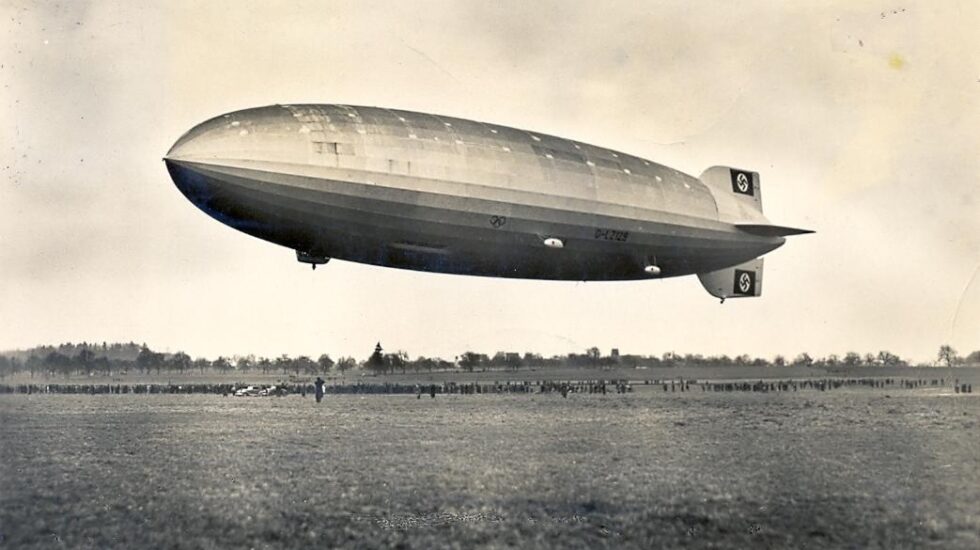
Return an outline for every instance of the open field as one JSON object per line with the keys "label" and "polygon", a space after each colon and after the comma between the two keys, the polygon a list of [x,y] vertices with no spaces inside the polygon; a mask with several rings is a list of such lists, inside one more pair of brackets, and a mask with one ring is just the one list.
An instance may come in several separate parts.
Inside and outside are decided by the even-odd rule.
{"label": "open field", "polygon": [[382,547],[723,547],[888,547],[980,548],[980,393],[955,395],[947,388],[774,393],[666,393],[640,386],[626,395],[452,395],[418,400],[411,396],[330,396],[318,405],[310,398],[227,398],[205,395],[0,395],[0,547],[72,548],[201,547],[205,548]]}

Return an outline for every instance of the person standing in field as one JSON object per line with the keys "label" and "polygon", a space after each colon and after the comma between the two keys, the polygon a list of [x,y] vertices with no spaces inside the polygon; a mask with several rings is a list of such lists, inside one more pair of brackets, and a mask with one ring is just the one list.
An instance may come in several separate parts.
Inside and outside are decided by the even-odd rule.
{"label": "person standing in field", "polygon": [[325,382],[319,375],[315,381],[315,398],[317,403],[321,403],[324,393],[324,386]]}

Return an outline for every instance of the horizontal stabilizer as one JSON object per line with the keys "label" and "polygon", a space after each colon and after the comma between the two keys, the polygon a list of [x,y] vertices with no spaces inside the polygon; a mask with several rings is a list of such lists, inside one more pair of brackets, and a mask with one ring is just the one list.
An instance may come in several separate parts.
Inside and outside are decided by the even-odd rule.
{"label": "horizontal stabilizer", "polygon": [[815,233],[811,230],[764,224],[734,224],[737,228],[747,233],[758,236],[767,237],[779,237]]}
{"label": "horizontal stabilizer", "polygon": [[758,258],[739,265],[705,273],[699,273],[698,276],[703,286],[709,293],[723,301],[727,298],[736,297],[756,297],[761,295],[762,290],[763,258]]}

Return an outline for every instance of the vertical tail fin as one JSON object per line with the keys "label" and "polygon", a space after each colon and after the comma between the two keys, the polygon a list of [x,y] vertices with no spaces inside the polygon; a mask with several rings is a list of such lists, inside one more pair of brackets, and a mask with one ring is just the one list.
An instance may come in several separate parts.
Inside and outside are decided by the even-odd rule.
{"label": "vertical tail fin", "polygon": [[742,297],[755,297],[760,296],[762,291],[763,259],[758,258],[736,266],[730,267],[715,271],[697,274],[699,279],[704,287],[709,293],[723,301],[727,298]]}
{"label": "vertical tail fin", "polygon": [[723,166],[714,166],[707,169],[698,178],[711,189],[718,208],[720,221],[731,223],[766,223],[762,207],[762,194],[759,173]]}

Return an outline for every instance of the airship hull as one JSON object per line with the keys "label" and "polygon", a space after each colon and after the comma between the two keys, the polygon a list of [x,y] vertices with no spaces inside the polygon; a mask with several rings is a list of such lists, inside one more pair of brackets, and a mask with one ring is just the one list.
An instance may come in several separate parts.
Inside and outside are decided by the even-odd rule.
{"label": "airship hull", "polygon": [[783,244],[783,237],[748,235],[720,215],[716,192],[699,180],[642,159],[554,137],[446,117],[362,107],[334,106],[275,106],[226,114],[196,127],[177,142],[165,159],[172,179],[186,197],[210,216],[243,232],[295,250],[309,257],[333,258],[389,267],[458,274],[552,280],[648,280],[655,264],[657,277],[666,277],[708,272],[750,260]]}

